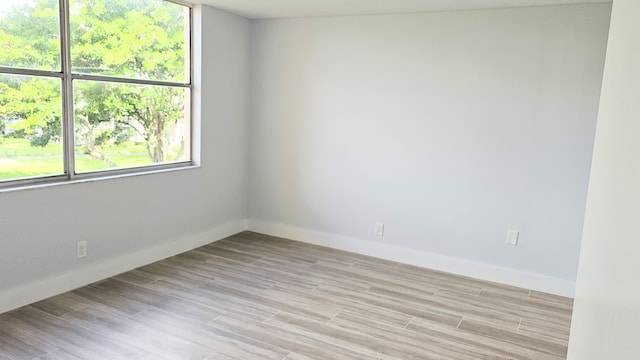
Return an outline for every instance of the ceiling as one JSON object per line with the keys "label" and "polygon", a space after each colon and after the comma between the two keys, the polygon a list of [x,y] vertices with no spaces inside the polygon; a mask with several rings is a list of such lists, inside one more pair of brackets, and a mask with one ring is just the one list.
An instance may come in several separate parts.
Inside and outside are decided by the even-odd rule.
{"label": "ceiling", "polygon": [[392,13],[407,13],[452,10],[475,9],[532,6],[556,5],[611,2],[611,0],[193,0],[194,2],[205,4],[252,19],[273,18],[308,17],[375,14]]}

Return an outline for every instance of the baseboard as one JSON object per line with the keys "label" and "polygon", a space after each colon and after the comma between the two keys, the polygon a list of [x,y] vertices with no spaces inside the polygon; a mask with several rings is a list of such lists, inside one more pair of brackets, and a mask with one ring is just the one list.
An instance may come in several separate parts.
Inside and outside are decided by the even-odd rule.
{"label": "baseboard", "polygon": [[248,220],[247,229],[256,232],[328,247],[417,266],[504,284],[567,297],[574,297],[575,282],[524,271],[427,252],[364,240],[346,236],[307,229],[282,224],[253,220]]}
{"label": "baseboard", "polygon": [[0,313],[12,310],[119,274],[216,241],[243,231],[247,230],[352,252],[427,268],[525,288],[568,297],[574,297],[575,283],[538,274],[431,253],[373,242],[346,236],[307,229],[281,224],[252,220],[243,220],[219,225],[207,231],[169,240],[154,247],[91,264],[67,273],[55,275],[3,291],[0,297]]}
{"label": "baseboard", "polygon": [[96,282],[125,272],[193,249],[216,241],[240,232],[246,229],[244,220],[219,225],[207,231],[168,240],[151,248],[90,264],[83,268],[75,269],[71,272],[56,275],[18,286],[1,293],[0,300],[0,313],[8,311]]}

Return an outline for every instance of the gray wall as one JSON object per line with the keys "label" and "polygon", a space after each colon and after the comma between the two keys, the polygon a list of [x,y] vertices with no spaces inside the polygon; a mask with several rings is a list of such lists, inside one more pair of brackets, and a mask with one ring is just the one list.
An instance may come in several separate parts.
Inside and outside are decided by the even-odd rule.
{"label": "gray wall", "polygon": [[[544,281],[564,280],[572,285],[575,276],[610,6],[606,4],[377,16],[251,21],[204,6],[196,13],[196,68],[197,72],[195,116],[202,118],[195,145],[202,151],[197,169],[0,193],[0,312],[203,244],[244,229],[246,218],[250,228],[307,239],[321,239],[320,243],[384,257],[394,252],[396,259],[454,271],[446,263],[457,262],[459,271],[502,281],[501,275],[512,272],[511,283],[527,286],[520,274],[534,274]],[[504,244],[507,228],[521,231],[520,247],[510,247]],[[76,241],[88,240],[89,257],[75,259]],[[379,220],[387,225],[384,238],[373,237],[373,224]],[[474,264],[486,264],[484,274]]]}
{"label": "gray wall", "polygon": [[[250,217],[258,229],[281,234],[319,233],[362,242],[347,249],[364,252],[378,244],[445,256],[571,282],[575,281],[610,9],[610,5],[584,5],[372,16],[264,20],[253,22],[252,111],[250,130]],[[504,244],[508,228],[520,231],[520,245],[512,248]],[[373,236],[374,222],[386,223],[385,238]]]}

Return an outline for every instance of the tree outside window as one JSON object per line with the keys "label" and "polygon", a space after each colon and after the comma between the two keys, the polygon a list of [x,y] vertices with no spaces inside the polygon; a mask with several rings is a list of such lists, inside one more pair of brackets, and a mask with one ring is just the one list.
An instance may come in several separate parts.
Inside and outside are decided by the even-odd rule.
{"label": "tree outside window", "polygon": [[0,181],[14,183],[18,180],[45,177],[73,178],[85,174],[101,174],[105,171],[127,169],[134,171],[160,165],[167,166],[189,164],[191,159],[191,139],[190,8],[162,0],[11,0],[0,6]]}

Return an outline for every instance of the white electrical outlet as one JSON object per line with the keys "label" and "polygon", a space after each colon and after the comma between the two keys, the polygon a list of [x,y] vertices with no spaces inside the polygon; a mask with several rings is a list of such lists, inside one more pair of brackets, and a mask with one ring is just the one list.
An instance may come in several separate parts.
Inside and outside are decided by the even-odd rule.
{"label": "white electrical outlet", "polygon": [[81,241],[77,242],[77,258],[82,258],[86,256],[87,254],[87,242],[85,241]]}
{"label": "white electrical outlet", "polygon": [[507,237],[506,242],[508,245],[517,246],[518,244],[518,242],[519,232],[514,230],[509,230],[507,234]]}
{"label": "white electrical outlet", "polygon": [[377,236],[382,237],[384,234],[384,223],[376,223],[374,229],[374,234]]}

